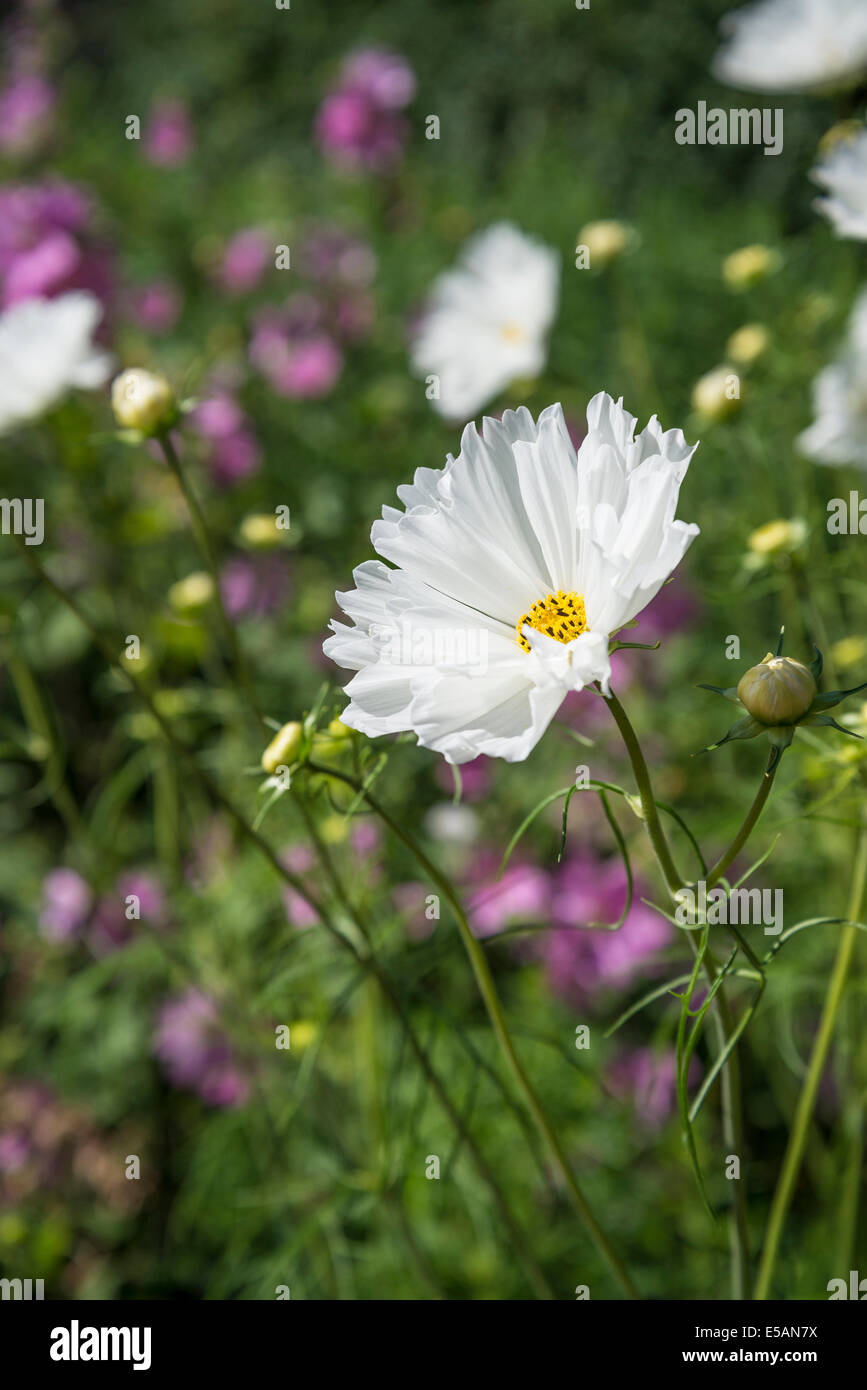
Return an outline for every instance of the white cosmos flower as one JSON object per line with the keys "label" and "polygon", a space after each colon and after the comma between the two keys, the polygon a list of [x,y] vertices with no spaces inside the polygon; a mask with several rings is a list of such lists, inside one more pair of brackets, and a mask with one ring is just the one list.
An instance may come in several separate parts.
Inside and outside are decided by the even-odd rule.
{"label": "white cosmos flower", "polygon": [[852,464],[867,470],[867,288],[858,295],[850,320],[846,342],[839,356],[818,374],[813,384],[814,421],[798,438],[798,449],[816,463],[829,465]]}
{"label": "white cosmos flower", "polygon": [[829,195],[815,200],[814,207],[827,216],[838,236],[867,241],[867,130],[860,130],[855,135],[838,139],[811,173],[811,177]]}
{"label": "white cosmos flower", "polygon": [[417,375],[438,377],[440,395],[431,402],[438,413],[450,420],[467,420],[515,379],[535,376],[546,363],[546,337],[557,308],[559,284],[559,257],[555,251],[522,234],[516,227],[504,221],[471,238],[463,250],[458,267],[442,274],[435,283],[412,350],[412,366]]}
{"label": "white cosmos flower", "polygon": [[867,69],[867,4],[862,0],[760,0],[723,17],[721,27],[728,40],[714,58],[713,73],[719,80],[734,87],[761,92],[805,92],[854,83]]}
{"label": "white cosmos flower", "polygon": [[111,372],[111,356],[93,346],[92,335],[102,315],[102,307],[94,295],[77,290],[50,300],[31,298],[15,304],[0,314],[0,435],[42,414],[62,398],[71,387],[99,387]]}
{"label": "white cosmos flower", "polygon": [[357,672],[346,688],[351,701],[340,718],[369,736],[413,730],[421,744],[460,764],[481,754],[522,761],[537,743],[567,693],[596,681],[609,693],[609,637],[646,607],[679,562],[699,528],[674,519],[679,489],[694,449],[679,430],[663,432],[655,416],[636,439],[634,418],[607,394],[599,393],[587,407],[588,432],[576,456],[559,404],[548,407],[535,422],[526,408],[483,421],[481,437],[472,423],[464,429],[458,458],[449,457],[443,470],[418,468],[412,483],[397,490],[405,509],[386,507],[370,533],[375,550],[396,567],[368,560],[354,572],[356,589],[336,596],[353,627],[334,621],[323,650],[336,662]]}

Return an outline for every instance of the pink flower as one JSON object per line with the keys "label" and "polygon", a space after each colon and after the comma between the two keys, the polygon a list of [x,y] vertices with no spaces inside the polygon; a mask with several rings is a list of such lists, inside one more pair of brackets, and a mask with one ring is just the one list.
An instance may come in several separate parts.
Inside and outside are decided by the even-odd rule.
{"label": "pink flower", "polygon": [[175,167],[184,163],[192,152],[193,134],[186,105],[177,98],[166,98],[155,103],[151,110],[144,147],[145,158],[152,164],[163,167]]}
{"label": "pink flower", "polygon": [[[320,923],[318,914],[305,898],[288,884],[283,890],[283,900],[286,913],[291,925],[299,929],[307,928]],[[315,863],[315,857],[308,845],[298,844],[289,847],[281,856],[284,865],[303,881],[313,868]]]}
{"label": "pink flower", "polygon": [[255,556],[238,556],[229,560],[223,568],[220,579],[221,593],[226,611],[231,618],[236,619],[243,616],[265,616],[279,608],[285,600],[288,590],[288,577],[285,558],[279,555],[259,555]]}
{"label": "pink flower", "polygon": [[131,292],[131,307],[133,316],[141,327],[148,332],[158,334],[168,333],[175,325],[181,312],[182,298],[179,287],[170,280],[155,280]]}
{"label": "pink flower", "polygon": [[[608,1083],[615,1096],[632,1101],[639,1124],[649,1132],[660,1129],[675,1108],[677,1068],[675,1051],[670,1048],[660,1052],[647,1046],[621,1054],[608,1070]],[[694,1086],[701,1074],[701,1066],[694,1055],[690,1061],[689,1084]]]}
{"label": "pink flower", "polygon": [[228,293],[243,294],[253,290],[259,282],[269,261],[272,249],[264,232],[257,228],[248,228],[237,233],[226,245],[218,273],[219,282]]}
{"label": "pink flower", "polygon": [[[470,802],[482,800],[488,794],[491,778],[491,760],[481,755],[471,761],[460,766],[461,799]],[[443,760],[439,760],[435,770],[435,780],[442,790],[449,794],[454,794],[456,783],[454,768]]]}
{"label": "pink flower", "polygon": [[96,243],[89,230],[91,211],[88,199],[73,185],[58,180],[37,184],[8,185],[0,189],[0,306],[4,307],[30,297],[53,297],[72,289],[88,289],[106,304],[112,293],[113,267],[108,251]]}
{"label": "pink flower", "polygon": [[234,396],[228,390],[216,389],[213,394],[202,401],[191,414],[190,420],[196,430],[210,445],[208,463],[214,482],[224,486],[231,486],[254,474],[261,465],[261,452],[259,444],[247,423],[247,418]]}
{"label": "pink flower", "polygon": [[271,313],[261,316],[254,331],[250,346],[250,359],[278,395],[299,399],[321,398],[332,390],[342,372],[343,356],[335,341],[323,329],[292,322],[291,312],[282,316]]}
{"label": "pink flower", "polygon": [[382,172],[394,167],[400,159],[407,134],[407,123],[398,113],[412,98],[415,88],[415,76],[404,58],[384,50],[370,49],[351,54],[342,67],[336,88],[324,98],[316,118],[316,135],[323,152],[340,167]]}
{"label": "pink flower", "polygon": [[43,901],[39,922],[42,935],[53,942],[61,942],[77,936],[85,925],[91,910],[93,898],[89,885],[76,871],[66,868],[59,868],[48,872],[42,883]]}
{"label": "pink flower", "polygon": [[214,1106],[227,1107],[240,1105],[248,1098],[250,1086],[248,1077],[236,1058],[230,1042],[221,1027],[216,1002],[200,990],[191,989],[167,1001],[160,1009],[152,1050],[162,1063],[173,1085],[196,1091],[205,1102]]}
{"label": "pink flower", "polygon": [[10,80],[0,96],[0,147],[6,154],[21,155],[31,153],[41,142],[48,130],[54,110],[55,96],[51,85],[40,74],[23,72],[11,76]]}
{"label": "pink flower", "polygon": [[586,854],[568,860],[557,873],[552,896],[552,928],[540,946],[551,990],[577,1007],[585,1006],[589,996],[600,989],[621,989],[629,985],[651,957],[666,947],[672,939],[672,928],[664,918],[639,901],[642,891],[640,883],[635,885],[632,908],[624,924],[614,931],[588,929],[591,923],[609,923],[618,919],[626,900],[626,872],[620,858],[601,862]]}
{"label": "pink flower", "polygon": [[546,921],[549,909],[550,887],[547,872],[536,866],[518,863],[509,865],[500,879],[490,880],[474,890],[468,900],[468,914],[473,933],[480,937],[491,936],[511,926]]}

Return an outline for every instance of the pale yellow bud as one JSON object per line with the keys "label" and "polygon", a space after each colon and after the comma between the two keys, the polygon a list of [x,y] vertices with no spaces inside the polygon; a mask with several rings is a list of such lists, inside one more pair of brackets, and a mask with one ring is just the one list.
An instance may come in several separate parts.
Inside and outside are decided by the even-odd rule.
{"label": "pale yellow bud", "polygon": [[124,370],[112,383],[111,394],[112,407],[118,424],[123,428],[137,430],[150,435],[173,420],[176,408],[173,392],[167,380],[162,376],[143,369]]}
{"label": "pale yellow bud", "polygon": [[192,613],[204,608],[213,600],[215,592],[214,582],[209,574],[203,571],[197,571],[176,582],[168,591],[168,600],[172,608],[178,613]]}
{"label": "pale yellow bud", "polygon": [[860,665],[867,657],[867,639],[857,635],[853,635],[841,639],[833,644],[830,654],[834,665],[843,669],[853,668]]}
{"label": "pale yellow bud", "polygon": [[718,421],[724,419],[736,411],[740,407],[741,385],[739,376],[730,365],[721,365],[702,376],[694,385],[691,398],[693,407],[699,414],[712,421]]}
{"label": "pale yellow bud", "polygon": [[733,362],[745,366],[750,365],[767,350],[770,340],[768,330],[760,323],[745,324],[732,334],[726,346],[726,357]]}
{"label": "pale yellow bud", "polygon": [[586,247],[589,254],[590,269],[601,269],[622,254],[634,241],[634,232],[628,225],[615,220],[599,220],[585,225],[578,234],[577,248]]}
{"label": "pale yellow bud", "polygon": [[289,1030],[291,1050],[297,1052],[301,1052],[307,1049],[315,1040],[319,1031],[316,1024],[309,1020],[301,1020],[291,1024]]}
{"label": "pale yellow bud", "polygon": [[766,523],[752,532],[748,539],[748,548],[755,554],[761,556],[769,556],[791,551],[799,547],[807,536],[807,523],[801,518],[787,519],[777,519]]}
{"label": "pale yellow bud", "polygon": [[771,727],[796,723],[808,712],[817,694],[817,685],[811,672],[805,665],[788,657],[776,656],[768,653],[761,664],[751,668],[742,676],[737,688],[738,698],[750,714],[761,723]]}
{"label": "pale yellow bud", "polygon": [[284,536],[284,532],[277,528],[276,518],[272,513],[250,515],[243,520],[239,529],[239,535],[242,542],[253,549],[270,549],[280,544]]}
{"label": "pale yellow bud", "polygon": [[266,773],[273,775],[280,766],[288,766],[298,759],[304,733],[300,722],[292,721],[283,725],[263,752],[261,759],[261,766]]}
{"label": "pale yellow bud", "polygon": [[722,265],[722,274],[727,285],[733,289],[746,289],[778,270],[781,264],[780,252],[761,244],[753,244],[734,251],[724,258]]}

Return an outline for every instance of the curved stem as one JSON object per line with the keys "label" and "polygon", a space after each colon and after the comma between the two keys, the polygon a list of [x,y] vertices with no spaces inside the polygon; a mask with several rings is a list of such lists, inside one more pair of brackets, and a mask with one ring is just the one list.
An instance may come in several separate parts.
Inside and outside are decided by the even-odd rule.
{"label": "curved stem", "polygon": [[237,678],[255,720],[261,724],[262,714],[246,664],[236,630],[226,611],[222,596],[219,572],[216,555],[202,508],[181,464],[180,460],[167,430],[155,436],[170,470],[174,476],[186,502],[195,538],[206,564],[214,586],[214,599]]}
{"label": "curved stem", "polygon": [[[849,924],[842,934],[808,1068],[799,1098],[786,1152],[772,1203],[755,1291],[755,1300],[768,1298],[785,1221],[806,1146],[816,1098],[827,1060],[836,1020],[843,998],[859,929]],[[851,884],[847,920],[851,923],[860,917],[867,881],[867,824],[863,824],[859,833]]]}
{"label": "curved stem", "polygon": [[659,816],[648,769],[638,739],[622,705],[613,693],[605,697],[625,744],[638,788],[644,821],[661,870],[667,885],[672,894],[676,894],[684,884],[684,880],[675,866]]}
{"label": "curved stem", "polygon": [[183,758],[207,794],[227,814],[243,837],[256,847],[278,875],[313,908],[332,937],[351,953],[359,967],[373,974],[403,1028],[412,1051],[455,1129],[464,1141],[482,1178],[487,1184],[537,1296],[546,1299],[553,1297],[550,1287],[509,1207],[496,1175],[471,1131],[465,1123],[417,1036],[402,1000],[392,984],[389,974],[367,943],[367,953],[363,956],[356,945],[332,922],[325,906],[301,879],[284,864],[278,854],[200,765],[195,750],[179,739],[147,689],[117,657],[118,644],[113,646],[70,594],[53,580],[29,547],[16,534],[15,539],[23,556],[39,579],[80,620],[111,669],[118,673],[142,702],[175,752]]}
{"label": "curved stem", "polygon": [[427,875],[450,904],[486,1010],[504,1058],[569,1195],[571,1201],[597,1248],[629,1298],[639,1298],[634,1284],[597,1220],[574,1175],[567,1157],[514,1046],[486,955],[472,931],[457,893],[447,876],[431,861],[414,839],[363,786],[347,774],[308,762],[309,771],[337,778],[363,795],[367,803],[409,850]]}
{"label": "curved stem", "polygon": [[781,758],[780,749],[771,748],[762,780],[753,802],[740,828],[730,846],[720,857],[710,870],[706,878],[706,888],[708,892],[719,881],[746,843],[759,818],[770,793]]}

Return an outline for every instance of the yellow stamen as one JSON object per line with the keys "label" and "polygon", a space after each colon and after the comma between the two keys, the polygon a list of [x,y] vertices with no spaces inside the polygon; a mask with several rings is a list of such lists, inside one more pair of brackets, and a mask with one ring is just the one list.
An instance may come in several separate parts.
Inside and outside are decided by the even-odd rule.
{"label": "yellow stamen", "polygon": [[516,625],[519,643],[528,653],[531,649],[529,642],[522,632],[525,625],[562,643],[567,644],[587,629],[587,619],[583,596],[570,591],[559,590],[554,594],[549,594],[543,599],[536,601],[520,619]]}
{"label": "yellow stamen", "polygon": [[500,333],[501,338],[506,342],[517,343],[523,341],[526,336],[524,329],[518,324],[511,322],[506,322],[501,326]]}

